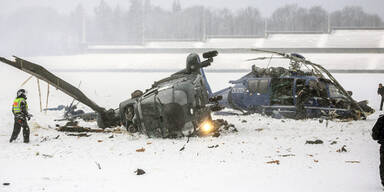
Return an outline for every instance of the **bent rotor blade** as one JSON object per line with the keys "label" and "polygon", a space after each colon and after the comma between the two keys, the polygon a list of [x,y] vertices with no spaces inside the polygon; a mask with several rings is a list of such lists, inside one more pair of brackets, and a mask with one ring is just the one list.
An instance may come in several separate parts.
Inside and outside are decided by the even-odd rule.
{"label": "bent rotor blade", "polygon": [[87,97],[82,91],[63,80],[50,72],[41,66],[14,56],[16,61],[11,61],[5,58],[0,57],[0,61],[18,69],[30,74],[50,84],[75,99],[86,105],[98,113],[102,113],[106,111],[105,109],[99,106]]}
{"label": "bent rotor blade", "polygon": [[251,51],[259,52],[266,53],[271,53],[275,54],[285,57],[288,55],[285,53],[283,53],[274,51],[259,49],[253,49],[255,48],[251,49]]}
{"label": "bent rotor blade", "polygon": [[245,60],[246,61],[254,61],[259,60],[274,59],[288,59],[285,57],[256,57],[258,58],[253,58]]}

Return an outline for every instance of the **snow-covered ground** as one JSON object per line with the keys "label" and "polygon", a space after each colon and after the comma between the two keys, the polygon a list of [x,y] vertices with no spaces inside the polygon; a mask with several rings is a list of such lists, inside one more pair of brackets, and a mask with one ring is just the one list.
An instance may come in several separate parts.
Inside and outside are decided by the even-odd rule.
{"label": "snow-covered ground", "polygon": [[[30,122],[31,132],[31,144],[23,144],[20,136],[16,143],[8,144],[13,124],[12,115],[10,111],[15,94],[21,84],[29,75],[0,63],[0,191],[151,191],[155,190],[180,191],[380,191],[382,188],[379,181],[378,166],[379,158],[378,153],[379,145],[371,140],[370,131],[380,113],[373,114],[365,121],[321,123],[317,120],[281,120],[273,119],[256,114],[248,116],[214,116],[214,118],[222,118],[234,124],[239,131],[235,133],[226,133],[217,138],[209,137],[191,138],[184,151],[179,151],[186,142],[186,138],[174,139],[147,138],[143,135],[126,133],[92,133],[90,137],[79,137],[68,136],[55,130],[55,118],[60,118],[61,112],[40,113],[36,79],[33,79],[24,86],[29,92],[28,100],[33,118]],[[80,88],[92,99],[102,106],[114,108],[121,101],[128,98],[133,90],[148,88],[154,80],[167,76],[169,72],[154,73],[92,72],[57,72],[58,76],[75,85],[82,81]],[[333,74],[345,88],[354,92],[354,98],[358,100],[367,99],[376,110],[379,99],[376,93],[377,85],[384,76],[383,74]],[[228,86],[227,81],[239,78],[243,73],[207,73],[213,91]],[[70,103],[72,99],[51,87],[49,101],[50,107]],[[41,83],[43,107],[46,103],[47,83]],[[316,145],[305,144],[307,140],[321,139],[324,143]],[[138,176],[133,173],[138,168],[145,170],[146,175]],[[95,123],[80,122],[85,126],[96,127]],[[95,60],[95,64],[105,68],[102,60]],[[335,152],[345,145],[348,152]],[[59,63],[62,57],[47,59]],[[141,148],[145,148],[145,152],[135,152]],[[266,162],[278,160],[279,164]],[[83,109],[89,111],[84,105],[79,106]],[[56,69],[52,65],[46,68]],[[66,67],[59,64],[55,67]],[[1,185],[10,182],[9,186]]]}

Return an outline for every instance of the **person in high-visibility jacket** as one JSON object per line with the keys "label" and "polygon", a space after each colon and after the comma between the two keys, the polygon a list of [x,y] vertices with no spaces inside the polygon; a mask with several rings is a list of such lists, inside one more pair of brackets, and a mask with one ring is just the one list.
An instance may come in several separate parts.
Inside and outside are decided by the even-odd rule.
{"label": "person in high-visibility jacket", "polygon": [[13,103],[12,107],[12,111],[14,115],[14,127],[11,138],[10,137],[10,142],[12,142],[17,139],[18,136],[22,126],[23,130],[23,133],[24,143],[29,143],[29,139],[30,131],[27,121],[27,119],[30,120],[31,116],[33,116],[28,113],[28,106],[26,101],[27,97],[26,96],[26,91],[23,89],[21,89],[17,91],[17,96]]}

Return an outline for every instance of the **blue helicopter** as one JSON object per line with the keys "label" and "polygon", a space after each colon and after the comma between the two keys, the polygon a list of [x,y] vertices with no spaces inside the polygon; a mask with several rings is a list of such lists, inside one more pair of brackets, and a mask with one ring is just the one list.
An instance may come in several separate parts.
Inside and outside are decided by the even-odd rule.
{"label": "blue helicopter", "polygon": [[[366,119],[367,115],[371,114],[375,111],[367,105],[367,101],[357,102],[351,97],[352,92],[346,91],[334,77],[324,68],[320,65],[311,62],[301,55],[296,53],[289,54],[255,49],[255,51],[271,54],[271,57],[258,57],[247,61],[263,61],[268,65],[264,69],[253,64],[251,72],[236,80],[228,82],[233,85],[216,92],[212,92],[207,81],[206,83],[210,97],[210,101],[213,106],[212,109],[220,110],[226,108],[242,112],[243,114],[256,113],[260,113],[277,118],[286,118],[303,119],[307,118],[348,119],[355,119],[353,120]],[[289,67],[271,67],[272,63],[287,65]],[[206,80],[204,72],[202,74]],[[227,114],[233,112],[226,112]]]}

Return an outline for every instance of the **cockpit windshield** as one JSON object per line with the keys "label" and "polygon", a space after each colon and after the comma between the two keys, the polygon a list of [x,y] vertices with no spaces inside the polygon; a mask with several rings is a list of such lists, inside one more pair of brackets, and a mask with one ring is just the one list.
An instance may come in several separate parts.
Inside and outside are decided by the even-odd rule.
{"label": "cockpit windshield", "polygon": [[335,85],[331,84],[327,85],[329,86],[329,96],[332,98],[346,98],[346,97]]}

